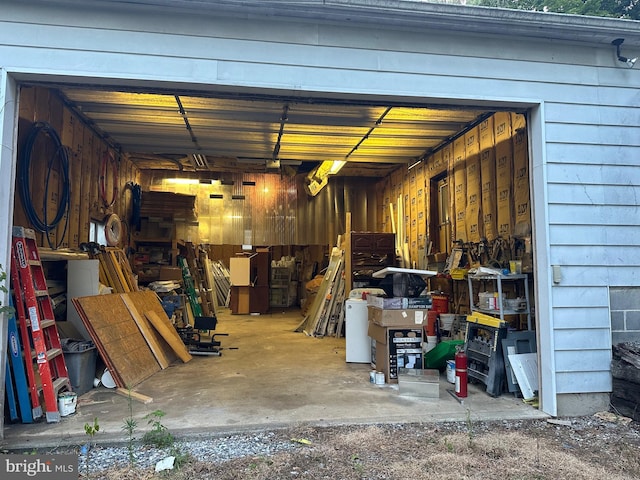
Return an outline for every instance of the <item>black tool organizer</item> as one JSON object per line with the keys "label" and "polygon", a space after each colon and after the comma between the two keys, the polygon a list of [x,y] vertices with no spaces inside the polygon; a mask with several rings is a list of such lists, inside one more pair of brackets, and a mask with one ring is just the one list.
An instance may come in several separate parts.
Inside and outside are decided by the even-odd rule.
{"label": "black tool organizer", "polygon": [[467,317],[467,323],[465,343],[465,350],[468,360],[468,378],[476,380],[486,385],[486,392],[493,397],[500,396],[504,389],[506,378],[505,366],[502,347],[502,340],[507,336],[507,323],[498,321],[494,318],[483,320],[481,316],[473,315]]}

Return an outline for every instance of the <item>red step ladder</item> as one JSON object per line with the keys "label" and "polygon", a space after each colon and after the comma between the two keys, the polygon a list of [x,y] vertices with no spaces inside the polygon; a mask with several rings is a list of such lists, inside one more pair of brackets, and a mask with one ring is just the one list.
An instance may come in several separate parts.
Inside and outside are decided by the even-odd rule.
{"label": "red step ladder", "polygon": [[[13,227],[12,236],[12,250],[11,277],[16,299],[15,306],[22,340],[34,419],[42,416],[40,393],[44,399],[45,414],[48,423],[59,422],[58,393],[64,390],[72,391],[55,320],[52,303],[48,293],[46,280],[36,244],[36,238],[34,230],[21,227]],[[40,379],[39,385],[36,377],[33,362],[35,362]]]}

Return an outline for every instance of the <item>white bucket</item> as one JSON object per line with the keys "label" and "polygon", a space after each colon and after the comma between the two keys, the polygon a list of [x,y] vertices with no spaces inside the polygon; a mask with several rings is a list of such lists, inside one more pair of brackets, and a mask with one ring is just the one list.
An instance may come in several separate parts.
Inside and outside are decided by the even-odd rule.
{"label": "white bucket", "polygon": [[102,375],[100,380],[101,380],[102,385],[108,388],[115,388],[116,384],[111,374],[108,369],[105,369],[104,373]]}
{"label": "white bucket", "polygon": [[453,360],[447,360],[446,363],[446,377],[448,382],[454,384],[455,384],[455,361]]}
{"label": "white bucket", "polygon": [[452,330],[454,321],[456,316],[455,314],[445,314],[441,313],[440,316],[439,314],[440,318],[441,330],[442,330],[450,332]]}
{"label": "white bucket", "polygon": [[62,417],[75,413],[76,409],[77,401],[77,394],[73,392],[64,392],[59,394],[58,399],[58,406],[59,412]]}
{"label": "white bucket", "polygon": [[437,336],[427,336],[426,339],[427,341],[422,344],[423,349],[423,353],[426,353],[432,350],[436,347],[437,343]]}

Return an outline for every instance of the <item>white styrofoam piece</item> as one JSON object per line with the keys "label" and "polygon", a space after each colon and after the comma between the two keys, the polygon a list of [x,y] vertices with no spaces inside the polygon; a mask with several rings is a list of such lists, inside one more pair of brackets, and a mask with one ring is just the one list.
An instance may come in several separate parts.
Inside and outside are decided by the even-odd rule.
{"label": "white styrofoam piece", "polygon": [[425,276],[434,276],[439,273],[436,271],[425,270],[417,269],[413,269],[397,267],[387,267],[373,273],[372,276],[375,278],[384,278],[387,274],[398,273],[415,274]]}
{"label": "white styrofoam piece", "polygon": [[523,354],[509,354],[508,357],[512,369],[525,400],[529,400],[535,397],[539,389],[538,374],[537,353],[527,353]]}

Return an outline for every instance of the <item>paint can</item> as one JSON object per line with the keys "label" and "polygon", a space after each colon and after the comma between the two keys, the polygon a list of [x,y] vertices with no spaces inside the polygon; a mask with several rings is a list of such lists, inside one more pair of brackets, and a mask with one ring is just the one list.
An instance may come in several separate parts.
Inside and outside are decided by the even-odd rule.
{"label": "paint can", "polygon": [[378,385],[384,385],[385,383],[385,377],[384,372],[376,372],[375,375],[375,384]]}
{"label": "paint can", "polygon": [[447,360],[446,363],[446,377],[448,382],[454,384],[455,384],[455,360]]}
{"label": "paint can", "polygon": [[58,397],[58,406],[59,412],[62,417],[75,413],[76,409],[77,401],[77,394],[73,392],[61,392]]}
{"label": "paint can", "polygon": [[371,370],[370,373],[370,383],[376,383],[376,372],[375,370]]}

